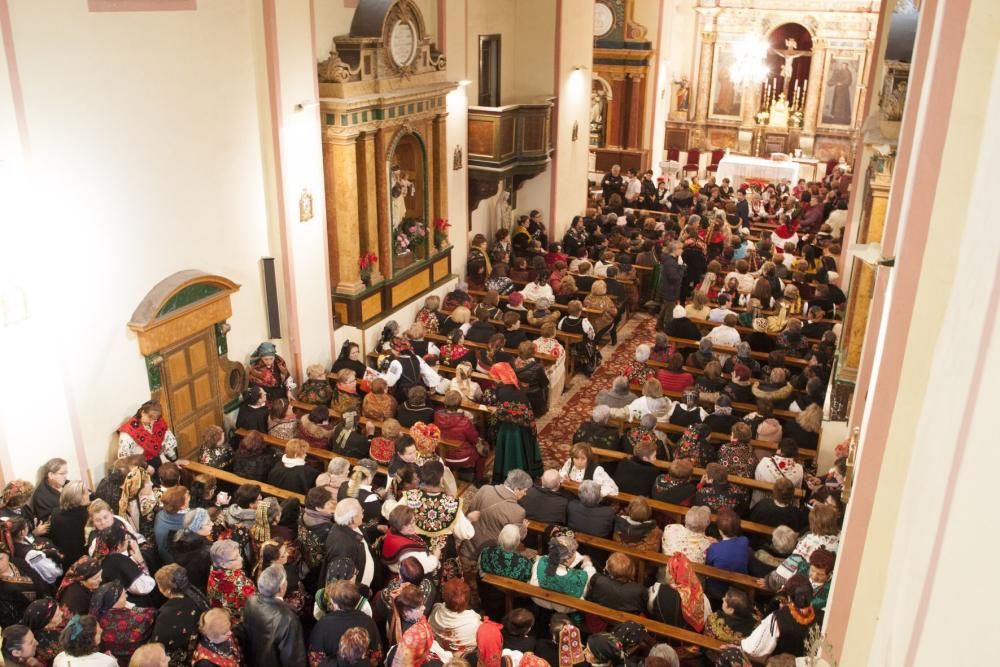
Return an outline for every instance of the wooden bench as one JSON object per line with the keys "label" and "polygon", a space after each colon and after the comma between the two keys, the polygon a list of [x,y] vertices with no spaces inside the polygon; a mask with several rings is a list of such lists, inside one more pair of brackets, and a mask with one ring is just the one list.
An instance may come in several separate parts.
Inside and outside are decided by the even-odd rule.
{"label": "wooden bench", "polygon": [[[668,503],[643,496],[647,498],[648,505],[655,511],[659,511],[682,519],[690,509],[684,506]],[[767,536],[769,539],[775,528],[759,523],[741,520],[741,527],[744,532]],[[606,496],[605,499],[626,505],[639,497],[630,493],[619,492],[618,494]],[[563,480],[562,487],[576,494],[579,492],[579,484],[568,480]],[[714,512],[711,516],[712,523],[717,520]]]}
{"label": "wooden bench", "polygon": [[[291,403],[292,407],[303,412],[309,412],[316,407],[314,404],[293,400]],[[459,441],[443,438],[437,440],[443,446],[449,448],[460,448],[465,445]],[[372,423],[378,431],[382,429],[382,422],[372,420],[359,414],[358,419],[359,423],[365,425]],[[330,410],[330,415],[334,417],[340,418],[341,414],[335,410]],[[401,433],[411,435],[410,430],[405,427],[401,427]],[[333,454],[336,457],[341,455]],[[325,450],[316,450],[319,451],[327,451]]]}
{"label": "wooden bench", "polygon": [[[767,492],[769,494],[773,492],[774,485],[773,483],[730,474],[727,479],[732,484],[754,490]],[[615,450],[599,448],[592,448],[593,455],[599,459],[620,461],[632,458],[629,454]],[[653,465],[665,471],[669,470],[671,463],[667,461],[656,460]],[[693,475],[700,476],[705,473],[705,469],[700,467],[693,467]],[[804,498],[804,492],[800,489],[796,489],[795,496]]]}
{"label": "wooden bench", "polygon": [[709,650],[719,650],[725,646],[723,642],[689,630],[655,621],[643,616],[619,611],[582,599],[547,590],[516,580],[491,574],[480,574],[483,582],[496,588],[505,594],[508,611],[511,607],[511,600],[514,595],[535,598],[590,614],[617,623],[632,621],[642,626],[650,633]]}
{"label": "wooden bench", "polygon": [[[608,553],[622,553],[635,560],[637,568],[637,581],[643,584],[646,580],[647,566],[664,567],[669,564],[670,556],[662,553],[643,550],[612,540],[575,532],[575,539],[580,544],[587,545]],[[732,572],[711,566],[692,562],[692,567],[697,574],[729,583],[746,591],[753,602],[754,595],[758,591],[770,593],[766,586],[760,584],[755,576]],[[528,521],[528,530],[542,534],[548,528],[547,524],[535,521]]]}
{"label": "wooden bench", "polygon": [[[668,336],[667,339],[677,347],[685,349],[693,349],[697,350],[699,346],[699,341]],[[809,365],[809,360],[795,357],[785,356],[785,363],[789,365],[805,367]],[[731,355],[736,355],[736,348],[728,346],[713,344],[713,352],[719,352]],[[752,358],[765,361],[768,361],[768,353],[760,352],[751,352]]]}
{"label": "wooden bench", "polygon": [[245,484],[255,484],[259,486],[264,494],[285,499],[293,498],[304,503],[304,495],[282,489],[272,485],[243,477],[227,471],[194,461],[190,461],[184,466],[184,470],[197,474],[207,474],[218,480],[238,486]]}

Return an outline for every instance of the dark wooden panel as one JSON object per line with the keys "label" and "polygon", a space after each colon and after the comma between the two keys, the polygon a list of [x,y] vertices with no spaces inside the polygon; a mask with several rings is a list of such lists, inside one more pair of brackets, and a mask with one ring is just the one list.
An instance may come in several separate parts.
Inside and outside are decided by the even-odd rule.
{"label": "dark wooden panel", "polygon": [[665,149],[677,149],[683,151],[688,150],[688,144],[690,131],[685,128],[672,128],[668,127],[665,136]]}
{"label": "dark wooden panel", "polygon": [[496,153],[494,145],[494,133],[495,123],[491,120],[469,118],[468,125],[468,149],[470,155],[477,155],[489,157],[494,157]]}
{"label": "dark wooden panel", "polygon": [[501,159],[511,156],[515,153],[515,117],[506,115],[500,118],[500,127],[498,152]]}
{"label": "dark wooden panel", "polygon": [[522,149],[527,152],[543,151],[545,148],[544,142],[545,132],[545,116],[541,115],[533,115],[523,117],[523,126]]}

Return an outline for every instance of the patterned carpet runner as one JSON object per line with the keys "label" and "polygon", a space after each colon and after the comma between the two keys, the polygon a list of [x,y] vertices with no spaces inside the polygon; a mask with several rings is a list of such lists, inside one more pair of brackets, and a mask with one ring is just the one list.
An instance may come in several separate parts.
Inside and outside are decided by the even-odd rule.
{"label": "patterned carpet runner", "polygon": [[610,388],[613,380],[633,357],[635,348],[642,343],[652,344],[654,338],[656,317],[641,313],[633,316],[619,331],[619,342],[617,346],[605,346],[602,350],[604,361],[591,377],[576,375],[569,390],[563,394],[562,399],[538,422],[540,447],[545,468],[559,468],[567,460],[573,434],[582,422],[589,420],[598,391]]}

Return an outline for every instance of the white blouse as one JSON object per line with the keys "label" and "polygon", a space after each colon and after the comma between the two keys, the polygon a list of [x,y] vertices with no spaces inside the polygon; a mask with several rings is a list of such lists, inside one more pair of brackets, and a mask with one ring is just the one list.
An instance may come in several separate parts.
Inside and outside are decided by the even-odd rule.
{"label": "white blouse", "polygon": [[[594,471],[592,480],[601,485],[601,493],[602,497],[617,495],[619,491],[617,484],[606,472],[601,466],[597,466]],[[584,476],[586,471],[574,467],[571,459],[566,461],[560,470],[560,475],[563,480],[567,479],[578,483],[584,481]]]}

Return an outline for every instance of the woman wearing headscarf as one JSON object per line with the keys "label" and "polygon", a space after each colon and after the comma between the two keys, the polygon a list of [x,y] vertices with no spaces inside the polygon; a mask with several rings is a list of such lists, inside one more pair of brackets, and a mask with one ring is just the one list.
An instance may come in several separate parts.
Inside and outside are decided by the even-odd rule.
{"label": "woman wearing headscarf", "polygon": [[495,408],[490,417],[490,425],[495,447],[495,459],[493,473],[493,483],[502,484],[509,471],[515,469],[525,470],[533,477],[539,477],[543,470],[535,423],[535,417],[527,395],[519,388],[516,374],[510,364],[502,362],[493,364],[490,369],[490,376],[498,384],[486,395],[485,402]]}
{"label": "woman wearing headscarf", "polygon": [[19,568],[12,563],[9,555],[4,551],[0,550],[0,627],[5,627],[20,622],[22,617],[30,602],[37,597],[33,580],[20,572]]}
{"label": "woman wearing headscarf", "polygon": [[64,557],[48,539],[35,537],[30,534],[27,522],[22,517],[10,520],[0,522],[0,548],[7,552],[11,561],[19,572],[31,579],[38,594],[51,594],[53,588],[63,574],[61,563]]}
{"label": "woman wearing headscarf", "polygon": [[358,377],[363,377],[366,371],[366,367],[361,357],[360,346],[355,342],[349,340],[344,342],[336,359],[331,368],[331,373],[336,373],[345,368],[354,370]]}
{"label": "woman wearing headscarf", "polygon": [[741,649],[752,657],[763,658],[776,653],[788,653],[799,656],[805,653],[805,642],[810,630],[817,620],[817,616],[812,604],[813,588],[807,577],[800,575],[795,575],[786,582],[782,590],[782,602],[778,610],[766,616],[751,634],[740,642]]}
{"label": "woman wearing headscarf", "polygon": [[101,584],[102,577],[101,562],[88,556],[84,556],[68,568],[55,595],[57,602],[65,608],[67,615],[78,614],[84,614],[88,612],[92,594]]}
{"label": "woman wearing headscarf", "polygon": [[710,604],[703,591],[702,585],[687,557],[682,553],[676,552],[671,557],[666,570],[666,583],[655,583],[649,590],[649,611],[652,618],[659,621],[698,632],[702,632],[711,610]]}
{"label": "woman wearing headscarf", "polygon": [[590,667],[620,667],[625,664],[625,658],[621,641],[611,633],[599,633],[589,636],[584,652],[584,656]]}
{"label": "woman wearing headscarf", "polygon": [[149,639],[156,619],[157,609],[147,607],[136,607],[127,601],[127,592],[119,582],[114,581],[103,584],[95,591],[91,600],[90,613],[102,627],[100,647],[120,661],[129,658],[134,651]]}
{"label": "woman wearing headscarf", "polygon": [[627,362],[620,374],[628,378],[630,385],[643,385],[647,380],[655,375],[655,369],[647,364],[649,360],[651,352],[651,347],[647,344],[640,344],[635,348],[634,359]]}
{"label": "woman wearing headscarf", "polygon": [[23,622],[33,633],[38,644],[35,653],[35,658],[44,665],[51,665],[54,658],[61,650],[59,636],[65,621],[65,614],[63,609],[53,598],[45,598],[33,601],[25,611]]}
{"label": "woman wearing headscarf", "polygon": [[243,394],[242,401],[238,411],[235,424],[237,429],[245,429],[267,434],[268,430],[268,398],[264,389],[251,384]]}
{"label": "woman wearing headscarf", "polygon": [[30,504],[34,490],[34,484],[25,480],[14,480],[7,483],[0,495],[0,520],[9,520],[15,518],[23,518],[31,526],[35,526],[35,517]]}
{"label": "woman wearing headscarf", "polygon": [[422,592],[415,586],[408,584],[401,587],[394,601],[393,608],[394,613],[389,628],[389,639],[396,642],[391,667],[419,667],[425,663],[434,660],[445,663],[452,659],[452,654],[438,645],[432,628],[425,615],[425,601]]}
{"label": "woman wearing headscarf", "polygon": [[250,364],[247,370],[250,386],[258,386],[266,392],[268,404],[276,398],[287,398],[289,390],[294,390],[296,386],[291,377],[285,360],[277,354],[275,344],[268,342],[262,342],[250,357]]}
{"label": "woman wearing headscarf", "polygon": [[184,517],[183,529],[178,531],[168,546],[175,563],[185,568],[189,581],[201,589],[206,589],[209,572],[212,566],[212,560],[210,552],[213,532],[213,524],[207,511],[203,508],[197,508],[189,511]]}
{"label": "woman wearing headscarf", "polygon": [[214,543],[210,550],[213,562],[209,575],[207,587],[207,595],[210,605],[214,607],[222,607],[228,609],[234,618],[241,618],[243,609],[249,597],[256,592],[256,585],[245,573],[243,560],[238,542],[230,540],[221,540]]}
{"label": "woman wearing headscarf", "polygon": [[128,472],[122,484],[122,492],[119,499],[118,516],[126,517],[139,534],[143,536],[147,543],[152,543],[154,539],[154,530],[155,518],[158,508],[159,500],[153,490],[152,479],[145,468],[135,467]]}
{"label": "woman wearing headscarf", "polygon": [[184,568],[176,564],[162,566],[157,572],[155,577],[159,591],[167,600],[160,608],[152,632],[151,641],[163,644],[172,665],[188,665],[191,660],[191,654],[198,636],[198,620],[202,613],[208,610],[209,604],[202,591],[192,586]]}

